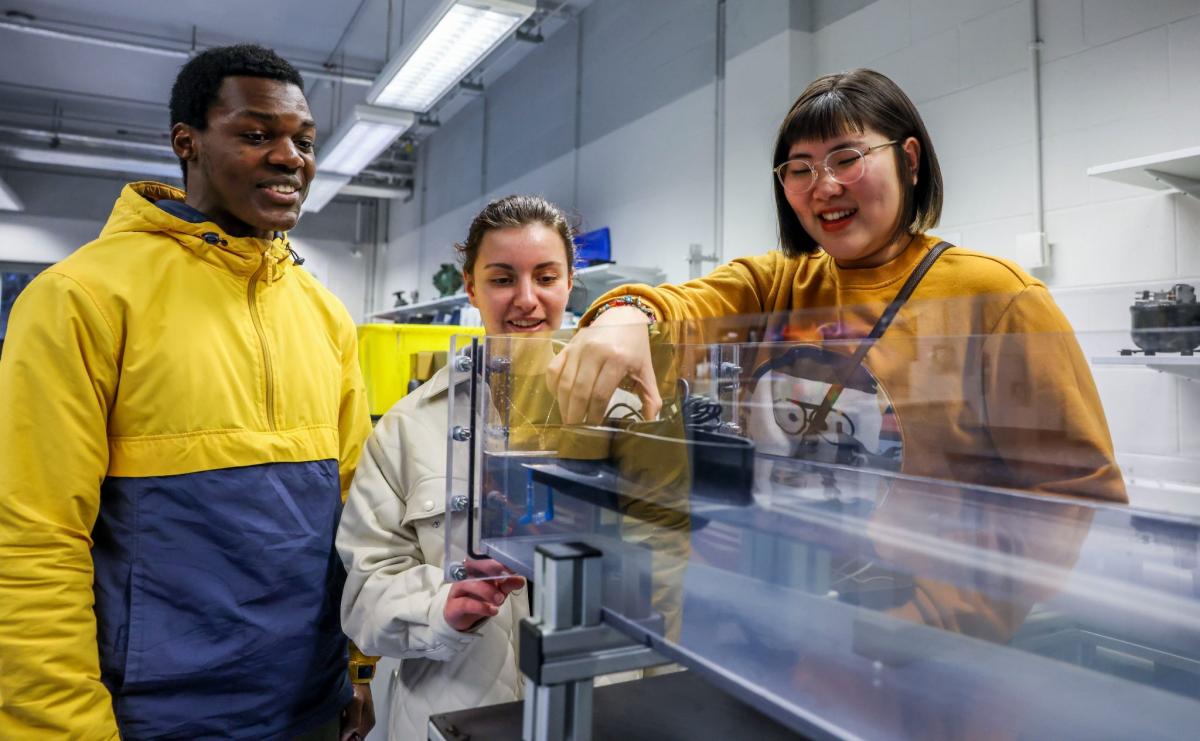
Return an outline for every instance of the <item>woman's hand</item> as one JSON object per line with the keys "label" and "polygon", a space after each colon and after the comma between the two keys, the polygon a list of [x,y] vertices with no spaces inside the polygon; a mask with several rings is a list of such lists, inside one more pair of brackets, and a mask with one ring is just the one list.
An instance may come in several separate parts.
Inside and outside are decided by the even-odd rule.
{"label": "woman's hand", "polygon": [[563,422],[567,424],[597,424],[602,421],[614,392],[626,377],[630,379],[642,401],[642,416],[646,419],[655,419],[662,405],[652,365],[647,325],[650,319],[640,310],[631,306],[616,306],[603,313],[588,327],[581,329],[547,367],[547,384],[557,399]]}
{"label": "woman's hand", "polygon": [[[501,564],[491,559],[480,560],[467,560],[466,566],[471,579],[455,583],[452,587],[443,612],[445,621],[454,629],[463,632],[470,630],[483,620],[498,614],[500,607],[511,592],[524,586],[524,578],[515,575]],[[478,577],[501,577],[482,580]]]}

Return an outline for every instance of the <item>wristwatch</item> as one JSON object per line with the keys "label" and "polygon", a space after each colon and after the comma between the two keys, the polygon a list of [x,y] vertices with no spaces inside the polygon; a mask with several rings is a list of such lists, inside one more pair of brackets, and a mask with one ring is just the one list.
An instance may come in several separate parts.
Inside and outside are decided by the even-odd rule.
{"label": "wristwatch", "polygon": [[348,665],[350,681],[355,684],[369,684],[375,675],[375,663],[360,662],[351,660]]}

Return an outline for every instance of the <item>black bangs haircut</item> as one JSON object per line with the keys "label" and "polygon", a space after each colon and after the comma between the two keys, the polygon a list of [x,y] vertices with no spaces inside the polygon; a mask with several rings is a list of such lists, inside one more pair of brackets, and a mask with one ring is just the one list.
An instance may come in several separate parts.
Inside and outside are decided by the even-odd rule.
{"label": "black bangs haircut", "polygon": [[[217,99],[222,82],[228,76],[242,76],[264,78],[294,84],[303,91],[304,85],[302,76],[292,65],[270,49],[250,43],[206,49],[182,65],[172,87],[169,106],[171,127],[180,122],[200,131],[207,129],[209,111]],[[186,162],[180,161],[184,179],[186,185]]]}
{"label": "black bangs haircut", "polygon": [[[911,185],[911,172],[901,146],[893,147],[893,154],[901,181],[902,199],[900,216],[891,240],[906,234],[917,234],[932,228],[939,221],[943,198],[942,176],[931,139],[915,106],[905,93],[889,78],[873,70],[856,69],[848,72],[827,75],[813,81],[797,99],[780,125],[773,156],[773,168],[785,162],[793,143],[804,139],[827,140],[864,132],[868,127],[901,144],[908,137],[916,138],[920,146],[916,185]],[[772,172],[781,248],[786,256],[794,256],[815,252],[820,245],[804,230],[787,200],[781,184]]]}

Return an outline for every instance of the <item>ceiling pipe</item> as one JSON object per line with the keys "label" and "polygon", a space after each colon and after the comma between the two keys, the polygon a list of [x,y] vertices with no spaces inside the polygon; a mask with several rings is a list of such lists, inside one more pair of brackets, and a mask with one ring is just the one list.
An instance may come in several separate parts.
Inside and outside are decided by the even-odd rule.
{"label": "ceiling pipe", "polygon": [[[0,141],[0,151],[19,161],[35,164],[56,164],[52,152],[62,151],[64,156],[72,157],[82,169],[104,169],[103,165],[123,162],[123,166],[115,167],[112,171],[142,173],[160,175],[165,165],[173,172],[178,166],[173,150],[169,146],[88,135],[0,125],[0,132],[42,142],[48,145],[32,148]],[[343,195],[388,199],[409,197],[412,193],[411,189],[376,184],[350,182],[339,191]],[[51,143],[55,141],[89,147],[134,151],[144,155],[162,155],[164,160],[123,159],[111,153],[107,155],[90,155],[77,151],[55,150]],[[365,173],[386,177],[406,177],[405,173],[368,169]]]}
{"label": "ceiling pipe", "polygon": [[[43,37],[85,43],[104,47],[179,59],[187,59],[208,47],[199,47],[193,50],[143,42],[124,41],[80,32],[53,28],[25,21],[15,21],[10,18],[0,18],[0,28]],[[374,78],[355,75],[345,75],[312,67],[293,64],[300,73],[308,78],[349,84],[369,88],[374,82]]]}
{"label": "ceiling pipe", "polygon": [[160,155],[170,158],[176,157],[170,146],[122,139],[118,139],[65,132],[59,132],[5,125],[0,125],[0,132],[42,141],[53,146],[53,142],[67,142],[92,147],[105,147],[132,150]]}

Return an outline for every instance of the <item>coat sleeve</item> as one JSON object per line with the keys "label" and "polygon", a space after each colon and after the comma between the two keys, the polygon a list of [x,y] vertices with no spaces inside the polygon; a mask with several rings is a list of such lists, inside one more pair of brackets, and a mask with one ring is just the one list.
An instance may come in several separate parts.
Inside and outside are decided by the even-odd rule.
{"label": "coat sleeve", "polygon": [[366,391],[358,355],[356,328],[347,316],[343,329],[343,338],[341,343],[342,381],[339,411],[339,470],[342,500],[346,499],[364,443],[371,431],[371,424]]}
{"label": "coat sleeve", "polygon": [[0,496],[0,737],[12,740],[41,738],[114,739],[118,737],[111,696],[100,680],[93,588],[92,533],[100,503],[100,486],[108,466],[107,419],[116,391],[118,375],[117,332],[83,287],[68,276],[48,271],[33,281],[20,296],[12,313],[0,368]]}
{"label": "coat sleeve", "polygon": [[356,471],[337,534],[337,548],[348,573],[342,601],[342,624],[346,633],[363,652],[402,658],[451,659],[480,637],[476,632],[459,632],[447,624],[442,613],[451,587],[444,582],[442,569],[426,561],[414,524],[404,523],[407,506],[401,455],[403,416],[394,411],[384,417],[369,438]]}

